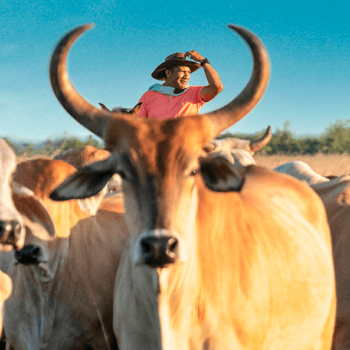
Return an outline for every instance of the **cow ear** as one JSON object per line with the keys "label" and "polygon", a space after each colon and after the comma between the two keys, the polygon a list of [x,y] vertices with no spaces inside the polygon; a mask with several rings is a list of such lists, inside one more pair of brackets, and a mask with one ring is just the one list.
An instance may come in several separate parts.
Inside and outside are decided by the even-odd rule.
{"label": "cow ear", "polygon": [[131,111],[132,114],[138,114],[140,110],[142,103],[143,102],[140,102],[136,104]]}
{"label": "cow ear", "polygon": [[115,173],[111,166],[110,158],[97,162],[91,164],[78,170],[64,181],[51,193],[50,197],[52,200],[61,201],[72,199],[81,199],[88,198],[95,195],[103,189],[110,179]]}
{"label": "cow ear", "polygon": [[99,103],[99,105],[100,105],[102,110],[110,111],[111,110],[107,108],[103,103]]}
{"label": "cow ear", "polygon": [[244,178],[246,170],[246,167],[236,167],[230,163],[227,159],[220,157],[212,157],[207,157],[200,159],[200,171],[204,182],[208,188],[214,191],[221,192],[240,191],[244,183]]}
{"label": "cow ear", "polygon": [[15,205],[17,209],[25,220],[27,226],[29,225],[35,229],[31,228],[33,235],[37,236],[38,238],[46,240],[55,237],[56,233],[55,225],[50,215],[41,200],[30,190],[23,186],[19,184],[14,183],[12,186],[12,195]]}

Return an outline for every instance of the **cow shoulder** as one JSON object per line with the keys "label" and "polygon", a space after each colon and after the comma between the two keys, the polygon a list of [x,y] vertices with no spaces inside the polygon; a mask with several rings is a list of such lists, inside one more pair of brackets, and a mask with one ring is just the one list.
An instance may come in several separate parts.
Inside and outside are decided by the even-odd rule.
{"label": "cow shoulder", "polygon": [[331,203],[332,205],[343,206],[350,206],[350,175],[344,175],[335,178],[323,183],[318,183],[311,186],[322,199],[325,204]]}
{"label": "cow shoulder", "polygon": [[[321,199],[311,187],[302,181],[285,174],[269,170],[259,166],[250,166],[246,172],[245,177],[245,183],[242,190],[243,195],[258,196],[265,199],[270,205],[272,204],[277,207],[282,211],[294,211],[296,215],[300,215],[315,227],[328,226],[325,209]],[[326,237],[327,241],[330,237]]]}

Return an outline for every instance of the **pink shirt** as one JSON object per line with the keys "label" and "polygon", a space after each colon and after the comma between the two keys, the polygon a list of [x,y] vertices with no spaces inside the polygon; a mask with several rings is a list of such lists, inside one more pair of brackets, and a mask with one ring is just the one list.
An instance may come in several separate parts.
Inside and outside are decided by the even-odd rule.
{"label": "pink shirt", "polygon": [[155,91],[148,91],[143,94],[139,101],[142,103],[139,113],[140,117],[159,119],[164,119],[175,118],[179,116],[198,115],[200,109],[205,103],[200,96],[203,86],[191,86],[187,91],[179,95],[172,96],[164,95]]}

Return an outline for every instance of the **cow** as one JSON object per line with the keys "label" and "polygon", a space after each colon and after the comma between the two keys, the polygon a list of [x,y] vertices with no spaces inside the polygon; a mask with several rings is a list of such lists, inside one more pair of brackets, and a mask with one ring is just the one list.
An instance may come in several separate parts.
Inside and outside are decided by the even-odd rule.
{"label": "cow", "polygon": [[255,165],[234,167],[223,157],[207,157],[204,147],[219,134],[245,116],[261,99],[269,81],[269,60],[267,52],[260,40],[249,31],[234,25],[228,26],[245,40],[253,54],[253,71],[249,82],[239,95],[221,109],[205,114],[162,120],[143,119],[101,110],[85,100],[72,85],[66,69],[66,59],[71,46],[78,36],[92,26],[87,24],[70,31],[57,45],[52,55],[50,66],[50,77],[53,90],[60,103],[72,117],[111,146],[111,157],[82,168],[62,182],[49,197],[58,201],[91,196],[100,190],[114,173],[120,174],[123,180],[125,220],[131,237],[124,249],[116,277],[114,301],[114,330],[120,350],[143,349],[185,350],[222,349],[304,349],[325,350],[330,348],[334,324],[335,306],[335,288],[329,229],[323,204],[317,195],[305,184],[286,175],[276,173]]}
{"label": "cow", "polygon": [[332,349],[337,350],[350,349],[350,297],[349,293],[350,287],[350,258],[348,252],[350,245],[350,175],[344,175],[329,179],[314,172],[306,163],[299,161],[283,164],[273,170],[282,172],[307,182],[310,186],[320,197],[325,207],[331,232],[336,281],[337,303],[336,324],[335,328],[333,345]]}
{"label": "cow", "polygon": [[0,172],[1,170],[0,192],[0,251],[8,251],[14,249],[12,248],[18,249],[22,247],[24,242],[24,233],[25,235],[22,219],[15,206],[12,197],[12,188],[11,186],[12,174],[16,166],[16,158],[14,152],[3,139],[0,138]]}
{"label": "cow", "polygon": [[[52,223],[48,218],[48,214],[40,201],[33,197],[33,193],[27,189],[12,181],[12,175],[16,167],[16,160],[15,153],[3,139],[0,139],[0,171],[1,173],[0,182],[0,261],[10,259],[13,255],[12,249],[18,250],[23,248],[26,231],[31,230],[44,235],[52,229]],[[2,331],[3,315],[3,304],[10,296],[13,287],[11,279],[7,273],[7,264],[1,265],[0,276],[0,335]],[[21,207],[27,208],[26,215],[22,215]]]}
{"label": "cow", "polygon": [[282,164],[274,168],[274,171],[281,173],[287,174],[307,183],[307,184],[312,185],[319,183],[328,182],[329,180],[328,178],[321,175],[317,173],[306,163],[302,161],[293,161]]}
{"label": "cow", "polygon": [[91,215],[85,210],[86,206],[93,205],[92,201],[82,205],[81,200],[54,202],[48,196],[57,185],[69,175],[75,172],[76,168],[61,160],[37,158],[19,163],[13,177],[16,182],[30,189],[45,207],[54,226],[54,231],[49,239],[27,231],[24,248],[17,252],[7,271],[13,282],[13,293],[5,304],[4,321],[7,349],[117,349],[112,327],[113,297],[113,290],[117,267],[124,247],[129,239],[129,234],[124,220],[122,196],[114,196],[101,201],[95,215]]}
{"label": "cow", "polygon": [[117,107],[110,109],[103,104],[104,103],[99,103],[103,111],[104,110],[118,113],[123,112],[121,113],[126,113],[131,115],[138,116],[139,111],[142,104],[142,102],[138,102],[133,108]]}
{"label": "cow", "polygon": [[337,306],[335,331],[332,350],[350,350],[350,297],[349,293],[350,287],[350,259],[349,255],[350,241],[350,175],[343,175],[331,180],[324,182],[310,185],[313,190],[320,196],[326,209],[329,224],[331,232],[336,283]]}
{"label": "cow", "polygon": [[[106,150],[99,149],[90,145],[87,145],[81,148],[70,149],[63,152],[55,156],[54,159],[62,160],[72,165],[77,168],[79,168],[94,162],[105,159],[109,157],[110,153]],[[121,191],[121,185],[122,181],[121,177],[116,173],[110,180],[106,186],[104,190],[101,191],[99,196],[95,197],[96,203],[96,207],[98,207],[98,200],[118,193]]]}
{"label": "cow", "polygon": [[[0,181],[0,251],[6,251],[23,247],[24,235],[23,223],[20,215],[15,207],[12,197],[12,193],[10,183],[11,177],[16,165],[16,161],[14,152],[3,139],[0,139],[0,170],[1,174]],[[8,298],[12,290],[12,282],[10,278],[7,274],[0,270],[0,334],[2,330],[2,309],[4,301]]]}
{"label": "cow", "polygon": [[230,163],[237,167],[242,167],[250,165],[257,164],[253,158],[254,153],[262,149],[271,139],[272,135],[270,126],[268,126],[264,134],[260,139],[256,140],[244,140],[236,138],[227,138],[212,140],[205,148],[209,155],[215,157],[223,157],[227,159]]}

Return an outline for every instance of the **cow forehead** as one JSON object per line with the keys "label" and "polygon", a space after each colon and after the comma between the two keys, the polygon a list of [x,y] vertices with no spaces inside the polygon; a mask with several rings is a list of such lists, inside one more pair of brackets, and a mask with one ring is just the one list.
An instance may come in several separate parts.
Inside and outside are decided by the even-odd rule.
{"label": "cow forehead", "polygon": [[107,129],[105,135],[105,142],[111,147],[112,151],[121,152],[130,156],[137,162],[145,159],[149,166],[158,166],[166,164],[170,165],[173,161],[177,162],[179,157],[197,157],[201,152],[204,145],[209,142],[211,138],[210,125],[208,120],[203,116],[196,116],[194,117],[181,117],[176,119],[166,120],[151,120],[138,118],[133,120],[126,118],[111,121]]}
{"label": "cow forehead", "polygon": [[75,167],[63,161],[40,158],[37,159],[29,160],[18,164],[14,176],[14,180],[32,190],[38,197],[42,198],[46,197],[65,179],[76,171]]}
{"label": "cow forehead", "polygon": [[70,149],[62,153],[55,157],[55,159],[64,161],[72,165],[77,168],[82,167],[88,164],[108,158],[110,154],[108,151],[96,148],[90,145],[87,145],[82,148],[74,149]]}

